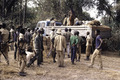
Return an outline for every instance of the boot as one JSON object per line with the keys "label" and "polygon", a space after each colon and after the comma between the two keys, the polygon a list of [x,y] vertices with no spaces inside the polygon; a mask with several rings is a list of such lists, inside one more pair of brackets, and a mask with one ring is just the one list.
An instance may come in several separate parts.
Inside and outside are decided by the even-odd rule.
{"label": "boot", "polygon": [[85,60],[88,61],[90,60],[88,55]]}
{"label": "boot", "polygon": [[19,75],[22,76],[26,76],[26,73],[24,72],[19,72]]}
{"label": "boot", "polygon": [[89,57],[90,56],[87,56],[87,60],[90,60]]}
{"label": "boot", "polygon": [[53,59],[53,63],[56,63],[56,61],[54,57]]}

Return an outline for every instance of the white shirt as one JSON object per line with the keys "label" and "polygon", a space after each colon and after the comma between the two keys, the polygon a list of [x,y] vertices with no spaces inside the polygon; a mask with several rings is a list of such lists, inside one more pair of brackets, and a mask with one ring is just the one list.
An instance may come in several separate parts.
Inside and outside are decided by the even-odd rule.
{"label": "white shirt", "polygon": [[19,40],[22,38],[24,38],[24,36],[21,32],[19,35]]}
{"label": "white shirt", "polygon": [[50,33],[50,39],[54,38],[55,37],[55,33],[56,32],[52,31]]}

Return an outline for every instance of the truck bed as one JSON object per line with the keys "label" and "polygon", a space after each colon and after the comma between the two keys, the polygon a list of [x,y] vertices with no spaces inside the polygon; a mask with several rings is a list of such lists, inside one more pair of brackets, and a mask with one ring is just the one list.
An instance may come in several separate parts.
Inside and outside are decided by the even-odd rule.
{"label": "truck bed", "polygon": [[82,25],[78,26],[47,26],[45,30],[46,34],[50,35],[49,34],[50,32],[52,27],[54,27],[57,32],[57,28],[58,30],[60,28],[62,31],[63,34],[65,31],[64,32],[65,28],[69,28],[67,29],[71,28],[72,31],[71,31],[73,35],[74,31],[79,31],[80,35],[81,36],[82,36],[86,37],[86,33],[89,32],[90,32],[90,34],[94,39],[95,35],[95,30],[97,29],[101,31],[101,37],[104,38],[110,38],[111,36],[111,29],[107,26],[99,26],[85,25]]}

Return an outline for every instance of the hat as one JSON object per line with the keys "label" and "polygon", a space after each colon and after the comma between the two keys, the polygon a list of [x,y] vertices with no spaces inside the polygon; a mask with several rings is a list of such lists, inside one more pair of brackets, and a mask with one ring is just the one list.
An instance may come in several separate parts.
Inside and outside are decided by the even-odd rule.
{"label": "hat", "polygon": [[61,33],[61,29],[58,29],[56,33],[59,34]]}

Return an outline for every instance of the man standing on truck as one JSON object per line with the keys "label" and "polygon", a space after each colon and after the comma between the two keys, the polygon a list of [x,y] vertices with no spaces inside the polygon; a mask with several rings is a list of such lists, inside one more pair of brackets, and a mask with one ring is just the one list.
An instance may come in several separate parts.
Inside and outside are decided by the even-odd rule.
{"label": "man standing on truck", "polygon": [[71,61],[74,66],[74,60],[76,57],[76,50],[78,42],[77,33],[75,30],[74,35],[73,34],[70,38],[71,51]]}
{"label": "man standing on truck", "polygon": [[100,69],[103,69],[102,61],[101,56],[102,45],[101,47],[103,41],[100,35],[100,30],[96,30],[95,32],[96,38],[96,44],[95,48],[96,48],[93,53],[91,60],[91,65],[88,67],[92,68],[93,67],[96,56],[98,56],[100,64]]}
{"label": "man standing on truck", "polygon": [[86,59],[84,60],[89,60],[89,57],[91,52],[92,44],[92,39],[90,35],[90,32],[87,32],[86,43]]}
{"label": "man standing on truck", "polygon": [[63,22],[63,26],[66,26],[67,24],[67,15],[65,15]]}

